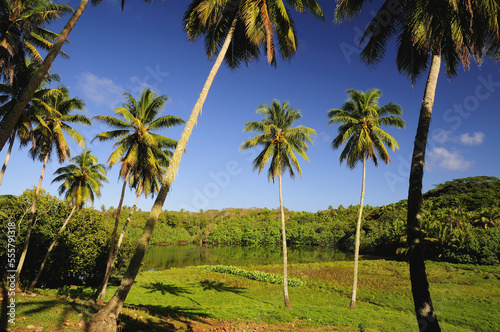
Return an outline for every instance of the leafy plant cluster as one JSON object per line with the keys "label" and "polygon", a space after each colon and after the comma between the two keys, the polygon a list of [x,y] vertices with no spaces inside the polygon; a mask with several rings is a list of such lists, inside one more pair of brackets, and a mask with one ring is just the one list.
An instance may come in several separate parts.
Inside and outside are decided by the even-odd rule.
{"label": "leafy plant cluster", "polygon": [[[249,271],[231,266],[227,266],[221,265],[209,266],[206,265],[202,266],[197,266],[196,268],[207,270],[213,272],[229,274],[240,276],[248,279],[275,284],[283,284],[283,276],[279,274],[269,273],[264,272],[260,271]],[[299,287],[305,285],[305,282],[297,278],[288,278],[288,286],[293,287]]]}
{"label": "leafy plant cluster", "polygon": [[[92,285],[103,276],[109,242],[110,226],[100,213],[90,208],[84,208],[75,212],[65,231],[61,235],[48,260],[46,270],[41,278],[41,284],[51,287],[74,284],[82,284]],[[42,190],[38,199],[38,206],[32,231],[30,247],[26,259],[25,267],[21,276],[25,282],[33,280],[48,248],[62,224],[71,211],[71,205],[67,202],[53,196]],[[26,219],[30,218],[30,210],[35,190],[26,190],[21,196],[0,196],[0,210],[4,212],[0,219],[0,226],[2,233],[0,240],[0,258],[5,261],[7,244],[5,236],[8,222],[16,222],[16,245],[18,258],[23,245],[27,229]],[[124,265],[123,258],[118,265]]]}

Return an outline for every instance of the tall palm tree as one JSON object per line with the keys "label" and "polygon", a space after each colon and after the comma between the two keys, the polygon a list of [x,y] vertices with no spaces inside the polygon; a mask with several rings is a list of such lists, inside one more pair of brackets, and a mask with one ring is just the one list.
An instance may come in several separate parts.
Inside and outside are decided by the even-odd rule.
{"label": "tall palm tree", "polygon": [[[9,112],[15,104],[23,89],[29,80],[30,75],[35,71],[37,67],[36,63],[31,62],[27,59],[26,71],[20,71],[15,73],[12,83],[0,84],[0,111],[0,117]],[[32,123],[36,108],[31,102],[22,114],[9,138],[9,144],[4,163],[0,172],[0,186],[9,162],[16,137],[19,138],[21,146],[26,146],[33,137],[32,132]],[[36,92],[35,90],[34,99],[41,99],[46,98],[51,94],[56,94],[61,92],[57,89],[46,88],[47,85],[55,81],[60,81],[60,76],[57,74],[47,74]]]}
{"label": "tall palm tree", "polygon": [[263,149],[253,162],[253,168],[258,169],[259,175],[269,161],[268,179],[274,181],[278,177],[279,187],[279,196],[281,215],[283,254],[284,303],[286,308],[291,308],[288,291],[287,266],[287,255],[286,236],[285,219],[282,195],[282,173],[288,171],[291,177],[295,177],[295,169],[302,177],[302,172],[298,161],[295,154],[298,154],[308,161],[309,160],[306,154],[308,147],[307,142],[312,143],[310,136],[316,134],[314,130],[305,126],[293,127],[291,126],[302,117],[300,111],[290,107],[289,103],[285,101],[281,104],[278,100],[274,100],[272,105],[262,104],[256,111],[265,118],[261,121],[251,121],[246,123],[243,130],[249,132],[256,132],[261,133],[252,139],[246,141],[241,145],[240,150],[261,146]]}
{"label": "tall palm tree", "polygon": [[345,159],[347,167],[353,169],[360,160],[363,164],[362,184],[360,204],[356,228],[353,288],[349,309],[355,309],[356,300],[360,235],[365,187],[366,160],[371,159],[378,168],[378,157],[387,165],[390,161],[390,157],[384,144],[388,145],[394,152],[399,146],[396,140],[389,134],[379,127],[384,126],[393,126],[397,128],[404,128],[405,122],[398,116],[402,114],[402,107],[392,102],[382,107],[379,106],[378,101],[381,95],[380,90],[374,89],[363,92],[352,89],[347,90],[348,98],[340,109],[328,110],[329,124],[340,124],[338,134],[332,143],[332,148],[336,149],[345,144],[340,157],[341,164]]}
{"label": "tall palm tree", "polygon": [[69,125],[72,123],[91,125],[90,121],[85,115],[79,114],[70,114],[75,110],[82,110],[84,107],[84,102],[77,98],[70,98],[68,89],[65,87],[58,87],[60,93],[56,94],[50,95],[45,99],[37,99],[32,101],[41,109],[36,116],[37,126],[33,129],[34,137],[34,146],[29,150],[33,159],[38,159],[43,162],[42,170],[32,204],[30,218],[28,222],[27,233],[21,255],[19,259],[16,274],[16,281],[19,282],[19,276],[21,272],[27,252],[29,244],[31,231],[36,211],[36,205],[47,163],[51,158],[53,152],[56,152],[59,163],[64,162],[70,155],[70,149],[67,143],[64,133],[66,133],[78,143],[81,147],[85,147],[85,140],[82,135]]}
{"label": "tall palm tree", "polygon": [[[113,297],[92,319],[89,327],[89,331],[116,331],[116,319],[119,313],[138,273],[150,239],[165,200],[179,167],[180,160],[215,76],[224,59],[233,68],[242,61],[249,62],[258,56],[257,48],[265,44],[269,62],[273,63],[274,55],[274,34],[277,34],[279,48],[281,55],[288,59],[296,52],[298,42],[295,26],[287,8],[282,0],[269,0],[265,1],[251,0],[192,0],[184,17],[185,28],[189,38],[194,40],[204,33],[206,37],[205,44],[211,46],[207,48],[209,57],[217,53],[217,57],[182,133],[151,211],[133,256],[120,285]],[[316,17],[323,18],[323,12],[315,0],[286,0],[285,2],[300,12],[310,11]],[[0,134],[0,145],[3,140]],[[229,49],[230,43],[234,46]]]}
{"label": "tall palm tree", "polygon": [[56,170],[54,174],[58,176],[51,182],[63,182],[59,188],[59,194],[65,194],[65,199],[72,204],[72,210],[60,228],[48,249],[35,278],[29,286],[31,290],[35,287],[44,268],[51,252],[63,232],[76,209],[81,209],[88,200],[93,205],[95,196],[100,197],[101,193],[102,181],[109,182],[105,176],[106,171],[103,164],[99,164],[97,158],[91,154],[90,150],[85,150],[71,160],[73,163]]}
{"label": "tall palm tree", "polygon": [[0,0],[0,74],[3,80],[12,83],[16,72],[21,72],[26,69],[25,60],[27,58],[40,64],[43,60],[39,50],[49,51],[52,46],[52,42],[56,40],[59,35],[44,28],[48,24],[58,19],[63,15],[73,11],[70,6],[61,4],[55,4],[48,0],[30,0],[26,1],[14,0]]}
{"label": "tall palm tree", "polygon": [[111,235],[109,252],[105,276],[101,286],[92,298],[96,299],[100,292],[99,302],[103,303],[115,253],[116,238],[126,186],[134,179],[136,186],[140,186],[141,191],[145,188],[148,193],[152,185],[154,191],[158,184],[157,179],[163,174],[162,165],[168,164],[169,156],[165,149],[174,149],[177,141],[153,132],[185,123],[183,119],[170,115],[158,117],[168,100],[166,95],[157,96],[151,89],[147,88],[142,91],[139,100],[127,93],[123,93],[126,100],[122,107],[115,109],[120,118],[109,116],[98,116],[94,118],[116,129],[98,134],[94,139],[101,141],[118,140],[114,145],[115,149],[111,154],[107,162],[110,169],[116,162],[121,162],[119,175],[124,181],[118,207],[116,210],[114,227]]}
{"label": "tall palm tree", "polygon": [[[396,64],[400,72],[411,78],[412,82],[429,69],[421,106],[419,119],[415,138],[410,171],[408,198],[407,230],[408,252],[413,299],[417,321],[422,331],[440,331],[430,295],[426,274],[422,244],[421,216],[422,196],[422,184],[427,141],[437,83],[441,62],[445,63],[445,73],[450,77],[456,76],[458,64],[462,63],[464,68],[468,68],[472,59],[481,64],[486,49],[489,55],[498,55],[499,35],[499,4],[495,1],[460,1],[414,0],[396,3],[386,0],[365,32],[361,42],[367,41],[360,58],[367,64],[377,64],[385,54],[389,40],[396,35],[398,43]],[[362,11],[365,0],[339,0],[336,10],[336,20],[352,19]],[[386,21],[387,13],[391,13],[391,19]]]}

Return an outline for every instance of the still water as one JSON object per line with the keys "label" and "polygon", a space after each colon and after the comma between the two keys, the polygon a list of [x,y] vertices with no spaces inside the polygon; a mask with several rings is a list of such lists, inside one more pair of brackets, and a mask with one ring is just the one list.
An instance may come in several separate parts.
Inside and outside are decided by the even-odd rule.
{"label": "still water", "polygon": [[[162,270],[172,268],[179,268],[188,266],[207,265],[228,265],[239,266],[265,264],[278,264],[282,263],[282,247],[278,245],[242,246],[230,246],[224,245],[212,246],[190,245],[169,245],[167,246],[150,246],[147,251],[143,261],[144,269],[149,270]],[[298,263],[328,262],[346,260],[352,260],[353,255],[350,253],[346,253],[330,247],[307,246],[287,247],[288,259],[289,264]]]}

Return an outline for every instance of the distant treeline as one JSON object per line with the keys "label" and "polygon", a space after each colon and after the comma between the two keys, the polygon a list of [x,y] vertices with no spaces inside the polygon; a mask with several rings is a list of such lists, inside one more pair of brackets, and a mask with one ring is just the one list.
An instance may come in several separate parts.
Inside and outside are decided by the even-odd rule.
{"label": "distant treeline", "polygon": [[[422,221],[426,259],[454,262],[491,265],[500,263],[500,182],[498,178],[482,176],[454,180],[441,184],[424,194]],[[278,210],[229,208],[221,211],[213,210],[194,212],[162,211],[151,240],[152,244],[192,243],[233,244],[249,245],[260,244],[272,245],[281,243],[280,215]],[[44,283],[51,284],[85,281],[91,283],[104,272],[96,267],[103,267],[115,210],[111,208],[105,211],[83,209],[77,213],[51,257]],[[349,251],[353,250],[355,227],[358,206],[330,208],[315,213],[286,211],[287,239],[290,245],[315,245],[330,246]],[[361,240],[361,254],[403,258],[406,253],[406,222],[407,204],[405,200],[396,203],[379,207],[364,206]],[[37,216],[30,246],[41,250],[29,250],[25,274],[27,278],[31,278],[53,236],[69,212],[69,204],[44,192],[39,199]],[[17,243],[21,249],[26,230],[26,220],[34,190],[28,190],[20,196],[3,196],[0,203],[2,226],[6,230],[6,221],[15,221],[18,226]],[[149,212],[138,212],[132,215],[117,266],[118,270],[124,267],[140,235]],[[124,207],[120,218],[123,225],[129,214],[130,207]],[[0,255],[4,258],[6,245],[0,247]]]}

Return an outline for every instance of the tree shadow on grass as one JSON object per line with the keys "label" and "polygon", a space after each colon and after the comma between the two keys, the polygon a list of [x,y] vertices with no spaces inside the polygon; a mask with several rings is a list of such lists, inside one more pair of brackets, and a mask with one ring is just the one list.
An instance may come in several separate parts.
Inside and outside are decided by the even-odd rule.
{"label": "tree shadow on grass", "polygon": [[236,287],[230,286],[223,282],[205,279],[206,280],[200,281],[200,284],[205,291],[212,290],[219,292],[228,292],[236,294],[251,300],[260,302],[266,304],[272,305],[272,303],[253,298],[243,293],[247,292],[245,287]]}
{"label": "tree shadow on grass", "polygon": [[[140,331],[151,331],[155,332],[166,331],[174,331],[183,330],[192,331],[193,327],[192,326],[193,322],[196,322],[209,325],[210,324],[203,319],[213,318],[213,316],[195,308],[174,306],[143,305],[139,306],[126,306],[130,309],[144,310],[150,315],[159,319],[162,323],[153,322],[153,320],[149,319],[145,322],[122,314],[119,319],[120,323],[123,327],[121,331],[125,332]],[[177,322],[180,326],[176,326],[175,322]]]}
{"label": "tree shadow on grass", "polygon": [[192,294],[193,292],[188,290],[186,287],[181,287],[171,284],[165,284],[162,282],[156,282],[145,286],[141,286],[142,288],[149,289],[149,293],[152,293],[157,291],[161,293],[163,295],[168,294],[166,293],[176,296],[180,296],[183,294]]}
{"label": "tree shadow on grass", "polygon": [[[56,316],[57,318],[56,329],[63,329],[72,326],[76,326],[81,320],[88,321],[93,314],[98,310],[90,305],[73,302],[69,302],[63,299],[59,300],[51,300],[31,302],[26,299],[18,303],[23,306],[24,310],[23,314],[27,316],[39,314],[49,310],[52,308],[60,307],[60,310],[57,310],[56,315],[49,313],[46,314]],[[72,317],[76,322],[69,320],[70,316],[77,316],[81,313],[84,314],[80,317]],[[84,330],[87,331],[86,325],[84,325]],[[51,319],[55,321],[56,319]]]}
{"label": "tree shadow on grass", "polygon": [[201,304],[194,300],[190,297],[183,294],[193,294],[193,292],[189,290],[185,287],[181,287],[171,284],[165,284],[162,282],[156,282],[145,286],[141,286],[142,288],[149,289],[149,293],[158,292],[159,292],[163,295],[168,294],[170,294],[174,296],[181,296],[186,298],[198,305],[201,306]]}
{"label": "tree shadow on grass", "polygon": [[233,287],[223,282],[205,279],[206,280],[200,281],[200,284],[205,291],[212,290],[219,292],[228,292],[236,294],[240,294],[244,293],[246,288],[240,287]]}

